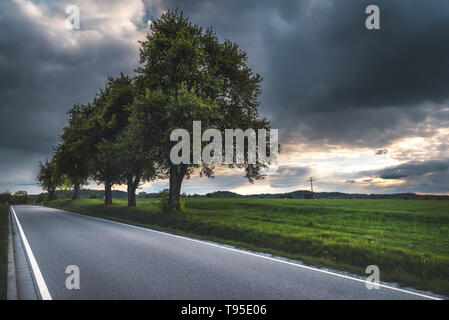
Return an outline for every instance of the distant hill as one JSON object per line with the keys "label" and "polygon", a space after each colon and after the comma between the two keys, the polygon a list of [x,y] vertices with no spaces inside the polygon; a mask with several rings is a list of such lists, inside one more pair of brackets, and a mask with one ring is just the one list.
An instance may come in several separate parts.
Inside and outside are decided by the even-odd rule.
{"label": "distant hill", "polygon": [[[304,190],[299,190],[291,192],[271,194],[267,193],[246,195],[242,195],[234,192],[226,191],[217,191],[203,195],[190,195],[194,197],[233,198],[276,198],[299,199],[311,198],[318,199],[396,199],[419,200],[449,200],[449,196],[443,195],[422,195],[414,193],[375,194],[356,194],[336,192],[314,192],[313,195],[310,191]],[[104,190],[81,189],[80,194],[81,198],[88,198],[95,193],[100,199],[104,197]],[[143,192],[138,195],[139,198],[153,198],[162,196],[169,192],[168,190],[164,190],[158,193],[145,193]],[[112,193],[113,198],[118,199],[127,199],[127,192],[117,190],[113,190]],[[58,198],[71,198],[73,194],[73,190],[64,195],[63,191],[57,191]],[[31,197],[38,197],[35,195]]]}
{"label": "distant hill", "polygon": [[292,191],[294,192],[271,194],[254,194],[245,196],[235,193],[227,191],[218,191],[205,195],[209,197],[238,198],[246,197],[244,198],[277,198],[300,199],[304,199],[310,197],[310,195],[315,199],[391,199],[423,200],[449,200],[449,196],[441,195],[422,195],[414,193],[377,194],[355,194],[336,192],[314,192],[313,195],[310,191],[304,190]]}
{"label": "distant hill", "polygon": [[244,196],[233,192],[227,191],[217,191],[215,192],[206,194],[206,197],[211,197],[228,198],[241,198]]}

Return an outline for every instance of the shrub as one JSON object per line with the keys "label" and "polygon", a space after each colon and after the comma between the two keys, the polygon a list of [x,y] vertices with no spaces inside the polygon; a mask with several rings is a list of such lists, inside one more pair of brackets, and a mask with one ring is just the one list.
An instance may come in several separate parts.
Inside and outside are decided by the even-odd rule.
{"label": "shrub", "polygon": [[184,212],[185,210],[185,201],[181,200],[178,202],[180,202],[180,206],[179,210],[180,212]]}
{"label": "shrub", "polygon": [[313,193],[309,192],[304,194],[304,199],[313,199]]}
{"label": "shrub", "polygon": [[98,195],[95,193],[91,193],[89,197],[89,199],[98,199]]}
{"label": "shrub", "polygon": [[[162,212],[169,212],[169,204],[168,197],[162,197],[157,203],[158,207],[160,208]],[[178,211],[180,212],[184,212],[185,210],[185,202],[181,200],[180,201],[180,207]]]}

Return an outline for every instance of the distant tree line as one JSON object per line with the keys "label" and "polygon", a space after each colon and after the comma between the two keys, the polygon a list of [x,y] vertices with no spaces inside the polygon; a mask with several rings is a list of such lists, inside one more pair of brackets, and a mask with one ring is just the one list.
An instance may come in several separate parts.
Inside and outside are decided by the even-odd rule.
{"label": "distant tree line", "polygon": [[[215,167],[208,165],[172,164],[170,160],[170,150],[176,142],[170,141],[170,134],[175,128],[187,129],[192,136],[192,121],[201,121],[204,127],[220,129],[224,134],[224,128],[259,129],[270,130],[270,123],[265,119],[259,118],[258,113],[261,77],[247,66],[247,55],[234,43],[228,40],[221,42],[211,28],[204,30],[197,25],[193,25],[177,10],[169,10],[153,23],[145,40],[139,43],[140,64],[133,77],[122,74],[117,77],[109,77],[105,87],[97,93],[92,101],[86,104],[76,104],[68,113],[68,120],[51,158],[39,165],[38,182],[48,193],[48,200],[56,199],[56,190],[74,189],[73,199],[80,198],[80,188],[92,180],[104,185],[104,203],[109,206],[112,202],[112,189],[114,185],[127,184],[128,206],[136,206],[136,190],[142,183],[162,179],[169,179],[167,198],[169,211],[179,209],[182,182],[190,177],[197,168],[202,176],[213,177]],[[263,178],[261,171],[265,164],[250,164],[234,166],[245,169],[245,177],[251,182]]]}
{"label": "distant tree line", "polygon": [[26,204],[30,204],[34,202],[36,199],[34,199],[30,196],[28,195],[26,191],[18,191],[13,193],[7,192],[0,193],[0,203],[12,205]]}

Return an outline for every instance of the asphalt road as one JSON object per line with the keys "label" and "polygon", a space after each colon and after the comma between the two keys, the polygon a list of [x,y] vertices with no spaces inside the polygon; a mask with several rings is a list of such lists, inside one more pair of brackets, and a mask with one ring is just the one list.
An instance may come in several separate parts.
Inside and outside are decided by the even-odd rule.
{"label": "asphalt road", "polygon": [[[14,210],[19,221],[52,299],[425,299],[426,297],[386,287],[378,289],[368,290],[364,282],[302,266],[228,248],[222,246],[104,220],[39,206],[14,206]],[[70,265],[77,265],[80,271],[80,290],[70,290],[66,288],[66,268]]]}

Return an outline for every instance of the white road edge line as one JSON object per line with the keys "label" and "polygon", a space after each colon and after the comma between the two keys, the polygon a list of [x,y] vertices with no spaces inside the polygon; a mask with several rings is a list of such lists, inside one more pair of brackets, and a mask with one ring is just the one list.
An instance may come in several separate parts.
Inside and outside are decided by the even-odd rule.
{"label": "white road edge line", "polygon": [[[372,282],[340,274],[333,272],[295,263],[274,258],[250,252],[228,247],[195,239],[177,235],[172,234],[165,232],[142,227],[111,220],[96,217],[72,212],[62,210],[53,208],[49,208],[72,214],[99,220],[139,229],[147,231],[161,234],[173,237],[191,241],[201,243],[207,245],[216,247],[249,255],[261,258],[294,266],[309,270],[315,271],[331,275],[364,283],[368,283],[372,284]],[[388,289],[405,293],[418,296],[429,299],[436,300],[443,300],[443,299],[407,290],[394,287],[379,283],[378,286]]]}
{"label": "white road edge line", "polygon": [[36,260],[26,237],[14,209],[11,205],[11,209],[18,227],[27,255],[31,265],[32,270],[42,298],[42,300],[53,300],[49,292],[44,279],[42,275]]}

